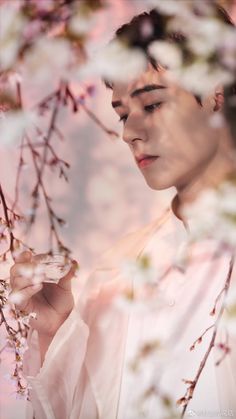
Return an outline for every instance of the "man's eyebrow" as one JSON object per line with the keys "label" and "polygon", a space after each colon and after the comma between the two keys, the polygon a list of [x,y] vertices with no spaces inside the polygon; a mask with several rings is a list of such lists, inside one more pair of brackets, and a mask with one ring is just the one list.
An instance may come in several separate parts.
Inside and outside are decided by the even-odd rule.
{"label": "man's eyebrow", "polygon": [[[143,93],[148,92],[153,90],[164,89],[166,88],[166,86],[154,84],[149,84],[151,85],[146,85],[133,91],[130,95],[132,98],[137,96]],[[115,108],[122,106],[122,101],[118,100],[112,102],[112,107]]]}
{"label": "man's eyebrow", "polygon": [[151,90],[165,89],[166,87],[162,85],[152,84],[148,85],[146,85],[133,91],[130,95],[132,97],[134,97],[146,92],[153,91]]}

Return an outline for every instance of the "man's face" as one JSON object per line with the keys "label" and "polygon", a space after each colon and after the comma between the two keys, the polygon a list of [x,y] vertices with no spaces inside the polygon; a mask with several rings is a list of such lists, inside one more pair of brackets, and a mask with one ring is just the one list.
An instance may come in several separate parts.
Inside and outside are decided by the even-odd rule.
{"label": "man's face", "polygon": [[163,189],[174,186],[180,189],[193,182],[198,178],[214,157],[218,149],[218,142],[215,129],[211,127],[209,121],[214,105],[213,98],[207,98],[201,107],[193,95],[174,84],[168,76],[167,70],[157,71],[149,65],[146,71],[137,79],[128,84],[116,83],[113,90],[112,104],[124,124],[123,138],[130,148],[137,164],[149,186],[154,189]]}

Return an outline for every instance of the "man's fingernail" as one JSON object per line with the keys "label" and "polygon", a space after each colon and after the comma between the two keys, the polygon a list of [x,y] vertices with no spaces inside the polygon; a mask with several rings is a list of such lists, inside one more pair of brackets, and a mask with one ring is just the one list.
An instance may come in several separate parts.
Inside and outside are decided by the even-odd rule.
{"label": "man's fingernail", "polygon": [[79,270],[79,266],[80,267],[78,262],[74,260],[73,259],[72,263],[76,269],[77,270]]}

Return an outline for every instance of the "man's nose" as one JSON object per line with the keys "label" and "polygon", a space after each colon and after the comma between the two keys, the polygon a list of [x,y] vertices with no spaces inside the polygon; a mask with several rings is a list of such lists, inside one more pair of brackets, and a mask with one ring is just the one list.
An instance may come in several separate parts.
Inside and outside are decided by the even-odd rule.
{"label": "man's nose", "polygon": [[136,140],[146,141],[146,134],[144,125],[141,117],[136,118],[132,118],[129,116],[124,126],[122,139],[126,142],[126,143],[131,144]]}

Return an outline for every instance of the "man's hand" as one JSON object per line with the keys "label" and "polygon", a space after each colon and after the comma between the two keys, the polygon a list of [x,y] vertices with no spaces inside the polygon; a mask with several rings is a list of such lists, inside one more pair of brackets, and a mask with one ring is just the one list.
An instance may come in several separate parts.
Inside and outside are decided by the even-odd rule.
{"label": "man's hand", "polygon": [[34,275],[38,263],[42,255],[33,256],[30,251],[23,251],[17,258],[10,271],[10,282],[12,290],[9,298],[15,305],[16,309],[21,310],[27,313],[33,312],[36,313],[36,318],[30,320],[30,326],[38,331],[40,335],[45,335],[53,337],[57,330],[71,312],[74,306],[74,301],[71,289],[71,280],[75,273],[78,266],[76,261],[72,261],[72,266],[68,274],[61,278],[58,284],[43,283],[45,276]]}

